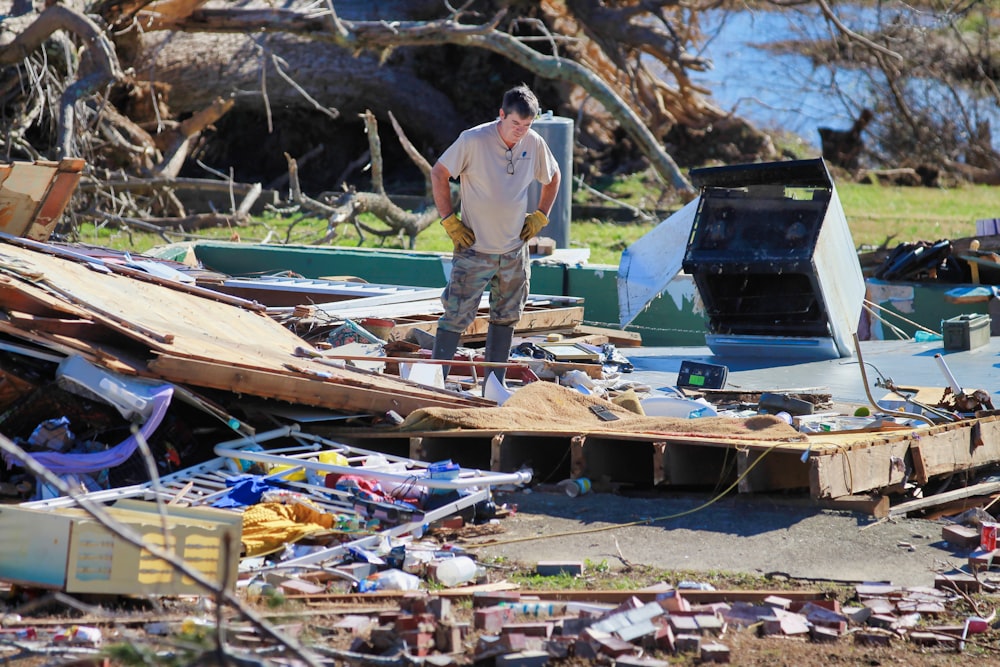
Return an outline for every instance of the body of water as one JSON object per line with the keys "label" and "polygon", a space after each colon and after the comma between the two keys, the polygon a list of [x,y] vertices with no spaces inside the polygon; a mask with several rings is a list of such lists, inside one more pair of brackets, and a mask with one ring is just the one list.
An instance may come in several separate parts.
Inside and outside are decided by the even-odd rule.
{"label": "body of water", "polygon": [[780,129],[797,134],[819,150],[818,127],[848,128],[862,108],[871,103],[867,87],[868,74],[855,70],[816,68],[808,58],[794,54],[777,54],[761,47],[769,43],[791,40],[818,40],[829,36],[825,21],[818,14],[787,10],[779,12],[740,11],[736,12],[712,11],[703,16],[703,29],[708,38],[700,53],[713,62],[713,68],[705,73],[692,73],[692,80],[712,91],[711,98],[719,107],[749,120],[762,129]]}
{"label": "body of water", "polygon": [[[865,107],[876,111],[876,125],[881,114],[887,113],[889,91],[881,72],[860,68],[814,66],[809,58],[793,53],[777,53],[762,47],[768,44],[795,40],[816,42],[836,38],[835,30],[814,6],[773,11],[714,11],[701,14],[702,26],[707,39],[701,47],[701,54],[713,61],[713,68],[703,73],[692,73],[691,78],[711,91],[711,99],[722,108],[749,120],[762,129],[796,133],[818,150],[820,142],[817,127],[848,129]],[[1000,112],[993,98],[977,98],[968,91],[955,91],[933,79],[909,78],[905,84],[908,96],[922,108],[942,118],[955,119],[960,134],[971,135],[979,122],[988,121],[995,127],[1000,126]],[[879,7],[856,7],[845,5],[836,8],[839,19],[856,33],[864,34],[895,21],[931,28],[950,18],[908,8],[905,14]],[[995,133],[993,144],[996,150],[1000,144],[1000,133]]]}

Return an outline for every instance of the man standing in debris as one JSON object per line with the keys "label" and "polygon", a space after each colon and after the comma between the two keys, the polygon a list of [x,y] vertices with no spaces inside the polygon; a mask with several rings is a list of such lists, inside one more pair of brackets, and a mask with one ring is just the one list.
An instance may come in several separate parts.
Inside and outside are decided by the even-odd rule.
{"label": "man standing in debris", "polygon": [[[485,351],[486,362],[507,362],[515,324],[521,317],[529,292],[530,266],[527,244],[548,222],[548,215],[558,192],[560,173],[558,165],[546,142],[531,126],[539,111],[537,97],[523,84],[509,90],[504,94],[498,119],[465,130],[437,161],[431,172],[434,199],[442,223],[454,244],[452,274],[441,298],[445,311],[438,322],[433,359],[453,360],[461,334],[474,320],[485,288],[490,289],[490,312]],[[461,216],[453,210],[449,183],[452,177],[460,180]],[[536,211],[528,212],[528,188],[535,180],[542,184]],[[506,369],[490,368],[485,379],[493,373],[502,384]]]}

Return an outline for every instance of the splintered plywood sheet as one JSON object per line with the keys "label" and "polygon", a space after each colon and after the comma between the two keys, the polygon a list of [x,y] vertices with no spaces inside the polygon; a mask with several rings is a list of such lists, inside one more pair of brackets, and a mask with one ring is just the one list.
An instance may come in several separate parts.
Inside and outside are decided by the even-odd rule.
{"label": "splintered plywood sheet", "polygon": [[89,312],[94,319],[113,324],[121,332],[158,350],[181,356],[233,362],[249,366],[278,369],[302,342],[300,338],[264,315],[195,296],[155,284],[93,270],[86,265],[9,245],[0,246],[0,265],[14,264],[22,275],[26,267],[31,267],[38,281],[55,290],[65,299]]}
{"label": "splintered plywood sheet", "polygon": [[[45,286],[87,312],[91,318],[147,346],[153,351],[179,359],[199,360],[223,366],[250,368],[289,375],[286,363],[332,380],[350,382],[388,393],[427,397],[429,404],[463,404],[462,399],[451,394],[404,384],[393,378],[334,368],[294,356],[296,348],[307,345],[302,339],[265,315],[190,294],[157,284],[92,269],[87,265],[10,245],[1,245],[0,265]],[[260,392],[247,391],[268,397],[267,388],[259,387]],[[182,382],[189,380],[186,375],[167,378]]]}

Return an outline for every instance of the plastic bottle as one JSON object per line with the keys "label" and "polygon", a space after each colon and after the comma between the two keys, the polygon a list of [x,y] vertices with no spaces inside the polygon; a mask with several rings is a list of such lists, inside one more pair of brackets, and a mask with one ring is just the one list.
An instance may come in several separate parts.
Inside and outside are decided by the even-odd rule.
{"label": "plastic bottle", "polygon": [[434,569],[434,576],[436,580],[444,586],[451,587],[473,580],[476,576],[477,567],[474,560],[466,556],[456,556],[456,557],[445,559],[437,563]]}
{"label": "plastic bottle", "polygon": [[382,590],[418,590],[420,587],[420,578],[414,575],[410,574],[398,569],[389,569],[378,572],[359,582],[359,592],[364,592]]}

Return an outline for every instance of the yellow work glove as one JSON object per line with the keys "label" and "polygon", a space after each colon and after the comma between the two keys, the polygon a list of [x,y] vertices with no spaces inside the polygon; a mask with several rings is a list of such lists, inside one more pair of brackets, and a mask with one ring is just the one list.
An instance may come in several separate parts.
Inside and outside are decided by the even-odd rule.
{"label": "yellow work glove", "polygon": [[471,247],[475,241],[475,234],[470,228],[464,225],[455,213],[453,213],[447,217],[442,219],[441,223],[452,240],[456,249],[461,250]]}
{"label": "yellow work glove", "polygon": [[549,221],[546,215],[539,209],[534,212],[526,215],[524,225],[519,236],[523,241],[527,241],[538,234],[541,229],[547,225]]}

